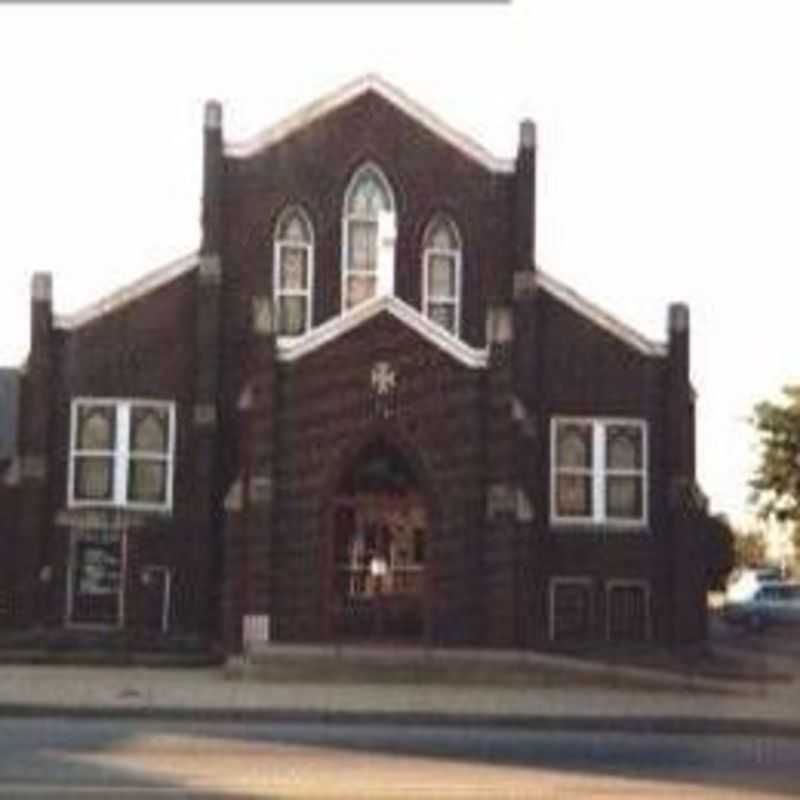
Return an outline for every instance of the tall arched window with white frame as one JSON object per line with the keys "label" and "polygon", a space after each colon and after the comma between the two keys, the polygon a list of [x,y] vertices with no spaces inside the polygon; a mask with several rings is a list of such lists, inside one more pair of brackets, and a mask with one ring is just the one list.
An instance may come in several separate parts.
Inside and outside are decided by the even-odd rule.
{"label": "tall arched window with white frame", "polygon": [[447,216],[436,216],[428,226],[423,239],[423,311],[426,316],[457,337],[460,330],[462,247],[458,230],[454,222]]}
{"label": "tall arched window with white frame", "polygon": [[273,280],[278,336],[300,336],[310,328],[312,315],[313,269],[313,229],[309,219],[303,210],[297,207],[291,207],[282,212],[275,227]]}
{"label": "tall arched window with white frame", "polygon": [[396,218],[394,198],[388,182],[378,167],[369,162],[358,169],[351,180],[345,196],[343,222],[342,279],[342,310],[346,311],[373,297],[394,293],[394,255],[396,232]]}

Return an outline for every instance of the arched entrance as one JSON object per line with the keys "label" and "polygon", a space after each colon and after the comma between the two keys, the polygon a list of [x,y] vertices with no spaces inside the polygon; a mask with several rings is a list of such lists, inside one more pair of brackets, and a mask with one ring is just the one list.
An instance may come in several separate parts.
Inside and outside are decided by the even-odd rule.
{"label": "arched entrance", "polygon": [[429,514],[415,470],[399,449],[381,439],[364,448],[343,475],[333,499],[331,536],[329,628],[332,638],[359,641],[419,641],[424,637],[426,624],[427,592],[426,569],[428,556]]}

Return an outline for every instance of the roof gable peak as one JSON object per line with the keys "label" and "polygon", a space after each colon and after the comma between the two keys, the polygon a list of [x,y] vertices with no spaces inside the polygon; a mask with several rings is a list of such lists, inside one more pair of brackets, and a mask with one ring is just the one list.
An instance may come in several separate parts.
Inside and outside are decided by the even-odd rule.
{"label": "roof gable peak", "polygon": [[514,160],[497,158],[478,142],[453,127],[376,73],[369,72],[322,96],[252,137],[242,141],[225,143],[225,155],[234,158],[248,158],[281,141],[296,132],[369,92],[373,92],[412,118],[418,123],[480,165],[490,171],[509,173],[514,171]]}

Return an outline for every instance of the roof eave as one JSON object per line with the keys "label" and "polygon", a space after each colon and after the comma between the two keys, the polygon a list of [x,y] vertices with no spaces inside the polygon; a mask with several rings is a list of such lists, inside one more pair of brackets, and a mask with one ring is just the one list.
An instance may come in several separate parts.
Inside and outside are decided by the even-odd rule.
{"label": "roof eave", "polygon": [[472,369],[484,369],[488,363],[488,350],[471,347],[395,296],[385,295],[370,300],[312,329],[300,337],[279,337],[277,341],[277,359],[284,362],[294,362],[314,352],[360,326],[385,311],[414,330],[426,340],[466,367]]}
{"label": "roof eave", "polygon": [[591,322],[612,335],[616,338],[644,355],[651,357],[663,357],[667,355],[666,345],[652,341],[611,314],[585,298],[570,287],[537,268],[536,276],[538,285],[558,300]]}
{"label": "roof eave", "polygon": [[116,311],[134,301],[141,298],[181,276],[193,270],[198,265],[199,255],[195,252],[154,269],[135,281],[115,291],[77,311],[69,314],[58,314],[54,316],[54,327],[63,330],[73,330],[108,314]]}

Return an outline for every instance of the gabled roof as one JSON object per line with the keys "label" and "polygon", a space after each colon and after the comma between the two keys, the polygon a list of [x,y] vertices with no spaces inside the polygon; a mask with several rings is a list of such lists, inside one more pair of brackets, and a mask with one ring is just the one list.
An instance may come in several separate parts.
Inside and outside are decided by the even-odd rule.
{"label": "gabled roof", "polygon": [[645,355],[650,356],[665,356],[666,348],[662,343],[653,342],[606,311],[585,298],[569,287],[537,268],[537,282],[539,286],[565,305],[591,322]]}
{"label": "gabled roof", "polygon": [[78,311],[70,314],[56,315],[54,321],[55,327],[69,330],[74,329],[105,315],[113,312],[133,301],[142,297],[158,288],[195,268],[198,263],[198,254],[192,253],[148,272],[134,282],[120,288]]}
{"label": "gabled roof", "polygon": [[471,347],[398,298],[392,295],[383,295],[371,299],[307,332],[303,336],[295,338],[281,337],[277,343],[277,356],[280,361],[292,362],[322,347],[348,332],[353,330],[383,312],[388,313],[415,331],[423,338],[468,368],[476,369],[485,368],[488,362],[488,350]]}
{"label": "gabled roof", "polygon": [[488,170],[496,172],[514,172],[513,161],[496,157],[469,136],[453,128],[439,117],[379,76],[371,73],[361,77],[327,94],[245,141],[225,143],[225,155],[236,158],[247,158],[277,143],[369,91],[376,93],[462,153]]}

